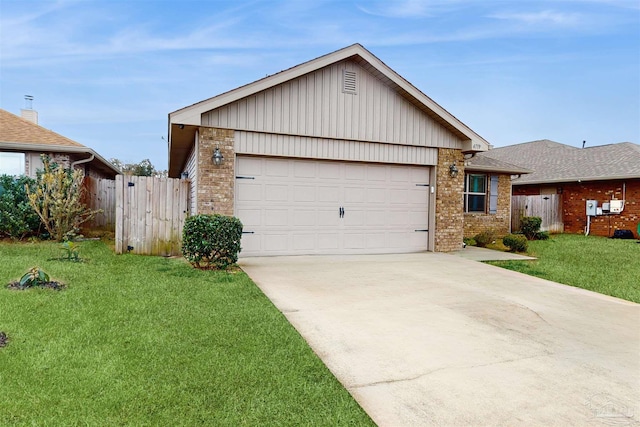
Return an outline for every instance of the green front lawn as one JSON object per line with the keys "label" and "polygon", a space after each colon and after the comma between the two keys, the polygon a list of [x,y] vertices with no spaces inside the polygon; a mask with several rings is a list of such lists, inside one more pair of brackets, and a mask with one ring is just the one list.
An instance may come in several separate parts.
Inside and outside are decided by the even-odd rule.
{"label": "green front lawn", "polygon": [[[83,242],[79,256],[89,260],[81,264],[48,259],[63,255],[56,243],[0,243],[0,330],[7,333],[10,343],[0,350],[0,425],[225,425],[229,426],[286,425],[373,425],[371,420],[327,369],[283,316],[242,271],[231,273],[193,270],[184,260],[130,255],[116,256],[103,242]],[[19,277],[34,265],[40,266],[56,280],[67,283],[67,290],[33,289],[22,291],[5,289],[5,285]]]}
{"label": "green front lawn", "polygon": [[563,234],[554,236],[548,241],[530,241],[528,254],[537,257],[538,261],[497,261],[490,264],[561,283],[640,303],[640,244],[633,240],[608,239],[603,237]]}

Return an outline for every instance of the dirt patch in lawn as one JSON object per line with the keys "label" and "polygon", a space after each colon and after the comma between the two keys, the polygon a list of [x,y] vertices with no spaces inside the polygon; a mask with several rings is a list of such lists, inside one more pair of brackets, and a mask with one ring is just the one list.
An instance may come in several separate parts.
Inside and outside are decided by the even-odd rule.
{"label": "dirt patch in lawn", "polygon": [[7,346],[8,338],[5,332],[0,331],[0,348]]}
{"label": "dirt patch in lawn", "polygon": [[16,281],[17,282],[12,282],[7,285],[7,288],[11,290],[24,290],[37,287],[51,289],[59,291],[64,289],[67,287],[64,284],[56,281],[51,281],[45,282],[36,286],[24,285],[20,285],[20,283]]}

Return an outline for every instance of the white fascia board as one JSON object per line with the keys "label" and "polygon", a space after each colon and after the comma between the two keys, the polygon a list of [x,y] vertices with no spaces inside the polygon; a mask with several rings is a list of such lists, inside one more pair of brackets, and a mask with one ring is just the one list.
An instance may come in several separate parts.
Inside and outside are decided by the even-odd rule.
{"label": "white fascia board", "polygon": [[362,52],[362,48],[356,48],[360,45],[353,45],[344,49],[315,59],[291,68],[222,94],[170,113],[170,123],[201,125],[201,116],[202,114],[238,100],[294,79],[298,77],[317,70],[334,63]]}
{"label": "white fascia board", "polygon": [[222,106],[294,79],[356,55],[361,57],[389,79],[402,88],[408,93],[461,133],[467,137],[470,142],[464,146],[464,151],[487,151],[490,144],[463,123],[394,71],[374,55],[358,43],[339,50],[325,55],[230,91],[173,112],[168,115],[170,123],[188,124],[200,126],[202,114]]}
{"label": "white fascia board", "polygon": [[[473,147],[473,151],[488,151],[489,143],[481,137],[450,113],[394,71],[383,62],[365,49],[363,51],[359,53],[364,59],[381,72],[388,78],[402,88],[408,93],[460,132],[466,136],[472,142],[468,148],[469,152]],[[478,143],[482,147],[477,147]]]}
{"label": "white fascia board", "polygon": [[122,172],[112,164],[97,153],[92,149],[88,147],[65,146],[57,145],[23,143],[4,142],[0,141],[0,149],[8,149],[14,151],[53,152],[83,154],[93,155],[96,159],[113,170],[116,174],[120,174]]}

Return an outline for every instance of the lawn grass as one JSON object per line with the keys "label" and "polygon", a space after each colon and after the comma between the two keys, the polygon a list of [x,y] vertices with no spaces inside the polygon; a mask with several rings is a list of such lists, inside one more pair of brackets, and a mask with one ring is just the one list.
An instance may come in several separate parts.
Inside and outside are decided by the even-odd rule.
{"label": "lawn grass", "polygon": [[530,241],[528,254],[537,257],[538,261],[495,261],[490,264],[565,284],[640,303],[640,245],[634,240],[611,239],[602,237],[565,234],[552,236],[548,241]]}
{"label": "lawn grass", "polygon": [[[290,324],[242,271],[230,273],[194,270],[184,260],[130,255],[115,255],[103,242],[82,242],[80,256],[89,259],[83,263],[49,260],[62,255],[57,243],[0,243],[0,330],[7,333],[10,343],[0,350],[0,425],[133,425],[137,426],[182,425],[250,426],[263,425],[375,425],[327,369]],[[48,289],[10,290],[4,287],[35,265],[41,267],[55,279],[67,284],[68,288],[60,292]]]}

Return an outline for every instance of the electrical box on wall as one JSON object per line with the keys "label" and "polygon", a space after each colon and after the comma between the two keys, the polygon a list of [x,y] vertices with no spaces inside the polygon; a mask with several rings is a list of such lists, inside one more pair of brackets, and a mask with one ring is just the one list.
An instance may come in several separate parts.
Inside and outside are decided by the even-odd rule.
{"label": "electrical box on wall", "polygon": [[597,215],[597,211],[598,203],[596,200],[587,200],[586,203],[586,215],[589,216],[595,216]]}
{"label": "electrical box on wall", "polygon": [[610,212],[613,213],[621,213],[623,209],[624,205],[624,201],[622,200],[611,200],[610,203]]}

